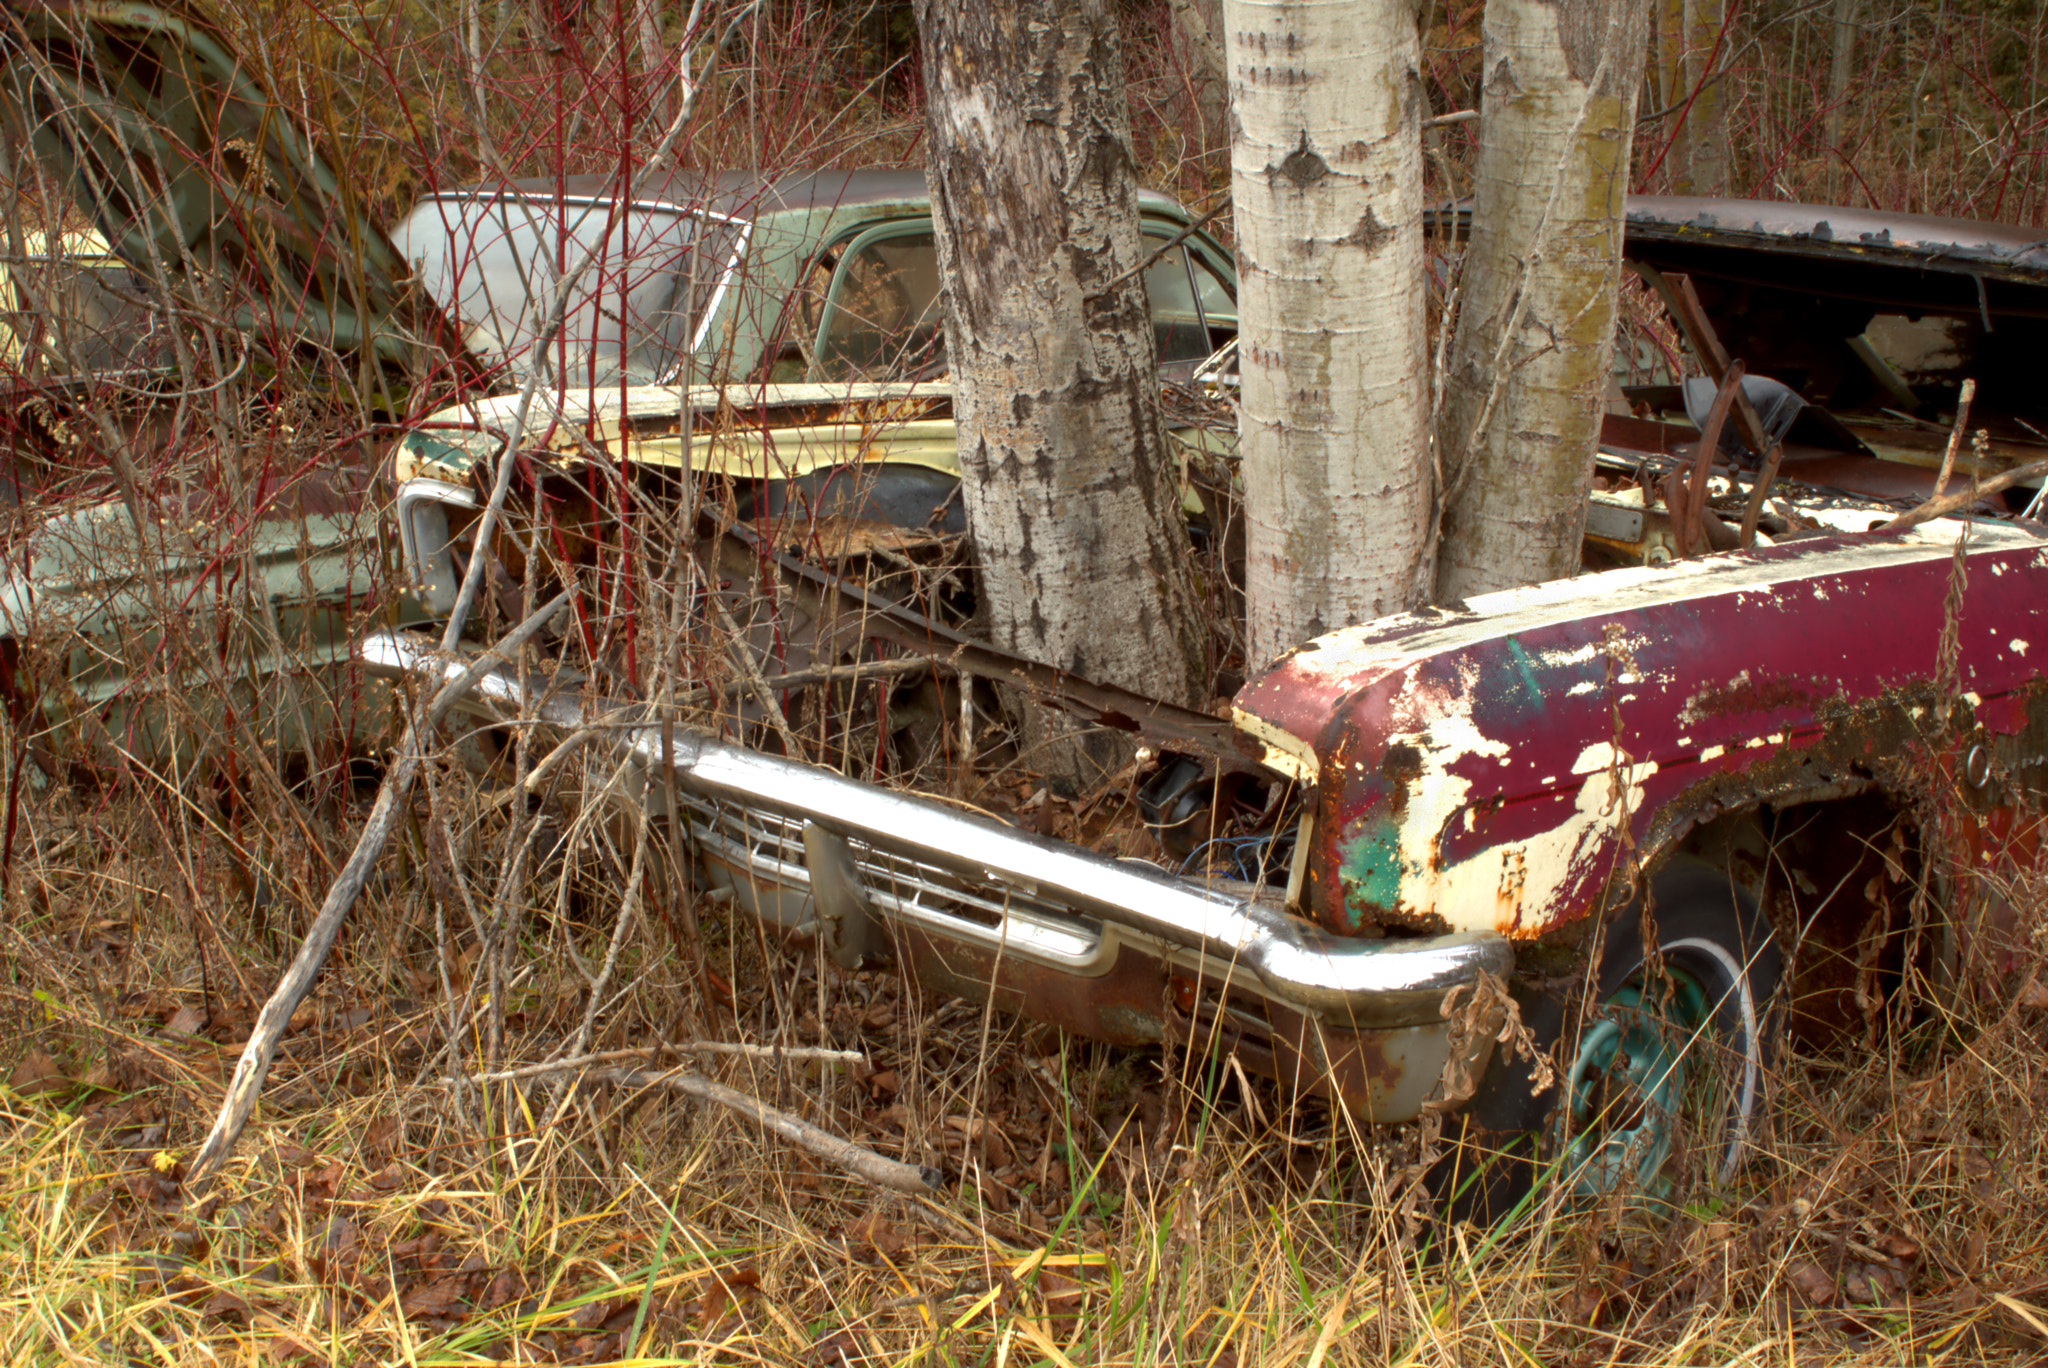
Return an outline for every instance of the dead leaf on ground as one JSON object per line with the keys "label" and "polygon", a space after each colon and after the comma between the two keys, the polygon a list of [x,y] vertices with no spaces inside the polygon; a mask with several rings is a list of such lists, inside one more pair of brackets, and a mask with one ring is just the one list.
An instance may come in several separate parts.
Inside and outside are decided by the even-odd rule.
{"label": "dead leaf on ground", "polygon": [[460,1275],[447,1275],[407,1291],[400,1297],[400,1307],[407,1316],[448,1318],[462,1315],[466,1310],[468,1278]]}
{"label": "dead leaf on ground", "polygon": [[236,1323],[245,1328],[253,1324],[256,1316],[256,1309],[248,1300],[223,1290],[208,1298],[201,1308],[201,1312],[207,1319]]}
{"label": "dead leaf on ground", "polygon": [[570,1323],[580,1329],[616,1331],[627,1327],[638,1306],[638,1297],[600,1298],[577,1309],[570,1317]]}
{"label": "dead leaf on ground", "polygon": [[398,1142],[402,1130],[397,1117],[386,1114],[371,1122],[363,1131],[363,1156],[369,1159],[389,1159],[398,1152]]}
{"label": "dead leaf on ground", "polygon": [[479,1303],[479,1310],[489,1311],[518,1300],[525,1296],[527,1289],[524,1275],[519,1270],[508,1268],[497,1273],[488,1284]]}
{"label": "dead leaf on ground", "polygon": [[319,1359],[323,1357],[290,1334],[279,1334],[272,1337],[264,1346],[264,1353],[271,1363],[290,1363],[308,1359]]}
{"label": "dead leaf on ground", "polygon": [[1811,1260],[1801,1259],[1792,1262],[1786,1269],[1786,1279],[1809,1306],[1824,1307],[1832,1304],[1837,1296],[1837,1287],[1833,1277]]}
{"label": "dead leaf on ground", "polygon": [[44,1051],[33,1048],[26,1052],[9,1076],[8,1083],[13,1090],[25,1096],[61,1091],[67,1083],[64,1073],[54,1059]]}
{"label": "dead leaf on ground", "polygon": [[882,1256],[893,1259],[909,1247],[910,1241],[898,1226],[877,1208],[845,1228],[845,1237],[850,1245],[864,1249],[871,1249]]}
{"label": "dead leaf on ground", "polygon": [[699,1325],[707,1336],[720,1335],[731,1320],[743,1315],[746,1306],[758,1292],[760,1281],[759,1271],[750,1265],[739,1268],[714,1272],[700,1297],[697,1312]]}
{"label": "dead leaf on ground", "polygon": [[1046,1311],[1046,1325],[1060,1342],[1069,1342],[1078,1329],[1088,1290],[1086,1282],[1051,1268],[1040,1268],[1035,1287]]}

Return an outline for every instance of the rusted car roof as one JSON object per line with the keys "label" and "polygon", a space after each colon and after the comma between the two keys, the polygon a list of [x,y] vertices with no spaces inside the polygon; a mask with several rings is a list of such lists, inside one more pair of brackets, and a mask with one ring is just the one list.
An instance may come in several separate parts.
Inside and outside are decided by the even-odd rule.
{"label": "rusted car roof", "polygon": [[1764,248],[1778,257],[1871,260],[1954,274],[1987,274],[1999,279],[2048,282],[2048,241],[2038,229],[2008,224],[1874,210],[1752,200],[1665,196],[1630,196],[1627,207],[1627,239],[1630,244],[1712,242],[1726,246]]}

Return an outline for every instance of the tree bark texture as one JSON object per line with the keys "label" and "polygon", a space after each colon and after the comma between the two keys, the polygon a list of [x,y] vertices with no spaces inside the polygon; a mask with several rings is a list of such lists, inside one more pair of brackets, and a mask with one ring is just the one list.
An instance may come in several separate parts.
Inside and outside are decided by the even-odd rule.
{"label": "tree bark texture", "polygon": [[1324,631],[1407,608],[1427,592],[1426,543],[1432,489],[1427,460],[1428,394],[1420,125],[1423,105],[1417,8],[1410,0],[1364,0],[1335,4],[1288,0],[1225,0],[1226,48],[1236,126],[1232,152],[1232,183],[1240,272],[1241,448],[1247,534],[1247,633],[1252,667]]}
{"label": "tree bark texture", "polygon": [[[1160,419],[1155,346],[1140,266],[1142,256],[1119,32],[1107,0],[1027,0],[995,6],[963,0],[917,0],[926,95],[927,172],[934,208],[966,513],[980,564],[982,604],[995,642],[1070,671],[1186,705],[1202,701],[1204,639],[1174,461]],[[1076,785],[1121,762],[1126,748],[1116,737],[1067,735],[1063,716],[1033,708],[1025,722],[1032,763],[1049,775]]]}
{"label": "tree bark texture", "polygon": [[1575,571],[1613,351],[1622,223],[1637,87],[1644,64],[1648,17],[1636,0],[1489,0],[1485,16],[1481,146],[1442,427],[1445,455],[1445,526],[1438,564],[1438,592],[1446,600],[1569,575]]}
{"label": "tree bark texture", "polygon": [[1670,128],[1672,144],[1664,160],[1672,194],[1714,196],[1728,193],[1733,161],[1728,125],[1728,100],[1720,70],[1728,57],[1728,40],[1722,31],[1728,18],[1727,0],[1659,0],[1655,8],[1657,90],[1653,93],[1659,108],[1668,111],[1659,128]]}

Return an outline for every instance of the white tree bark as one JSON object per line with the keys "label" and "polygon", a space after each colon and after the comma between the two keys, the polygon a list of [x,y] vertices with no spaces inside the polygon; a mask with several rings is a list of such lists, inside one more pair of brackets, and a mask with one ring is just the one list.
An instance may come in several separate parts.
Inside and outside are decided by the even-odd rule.
{"label": "white tree bark", "polygon": [[1729,54],[1723,28],[1729,16],[1727,0],[1686,0],[1685,11],[1687,30],[1685,67],[1689,92],[1697,89],[1686,123],[1687,163],[1682,186],[1673,185],[1677,193],[1712,196],[1729,194],[1733,160],[1729,122],[1729,94],[1724,70]]}
{"label": "white tree bark", "polygon": [[1636,0],[1489,0],[1484,20],[1482,134],[1443,427],[1446,478],[1444,540],[1439,552],[1438,591],[1445,600],[1570,575],[1576,568],[1612,353],[1622,223],[1637,88],[1645,57],[1647,10]]}
{"label": "white tree bark", "polygon": [[[988,7],[966,0],[917,0],[926,85],[927,163],[941,269],[947,281],[945,322],[968,522],[980,562],[982,603],[995,642],[1062,668],[1186,705],[1202,701],[1202,631],[1174,462],[1160,420],[1154,341],[1145,289],[1119,35],[1107,0],[1022,0]],[[1119,764],[1128,748],[1119,737],[1061,735],[1068,723],[1047,709],[1026,718],[1031,764],[1076,786]]]}
{"label": "white tree bark", "polygon": [[1224,23],[1234,116],[1232,183],[1240,268],[1241,454],[1246,506],[1249,653],[1253,667],[1319,633],[1411,606],[1429,587],[1426,538],[1432,490],[1426,451],[1428,404],[1417,6],[1410,0],[1224,0]]}

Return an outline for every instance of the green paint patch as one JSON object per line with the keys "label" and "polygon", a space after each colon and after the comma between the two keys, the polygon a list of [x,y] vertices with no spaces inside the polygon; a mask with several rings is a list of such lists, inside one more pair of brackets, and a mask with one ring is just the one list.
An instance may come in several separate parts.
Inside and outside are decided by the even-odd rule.
{"label": "green paint patch", "polygon": [[1399,906],[1403,872],[1399,849],[1399,828],[1391,819],[1382,817],[1371,821],[1362,833],[1345,841],[1339,875],[1345,891],[1346,909],[1369,907],[1391,912]]}
{"label": "green paint patch", "polygon": [[1511,637],[1507,641],[1507,646],[1529,700],[1540,711],[1544,705],[1543,692],[1538,682],[1533,662],[1517,638]]}

